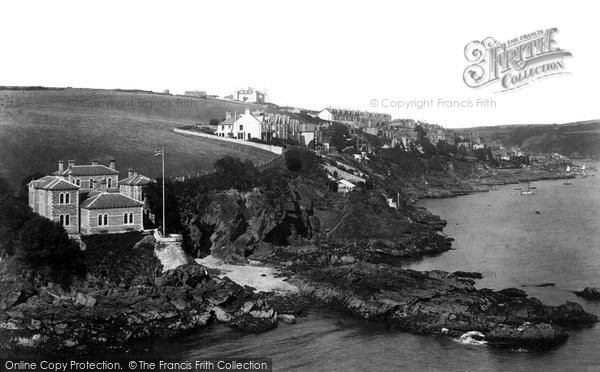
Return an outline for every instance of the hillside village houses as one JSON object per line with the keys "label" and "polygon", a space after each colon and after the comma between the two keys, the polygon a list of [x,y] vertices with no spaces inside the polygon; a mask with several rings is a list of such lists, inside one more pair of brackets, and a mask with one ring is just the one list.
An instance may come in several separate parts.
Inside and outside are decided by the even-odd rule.
{"label": "hillside village houses", "polygon": [[266,113],[263,111],[250,112],[247,108],[244,114],[238,116],[237,112],[232,115],[229,111],[225,114],[225,120],[217,125],[215,135],[222,137],[243,140],[260,139],[258,140],[269,141],[275,138],[296,140],[302,144],[307,146],[313,141],[320,142],[322,137],[320,126],[316,124],[300,123],[299,119],[293,119],[288,115],[282,114]]}
{"label": "hillside village houses", "polygon": [[52,174],[30,182],[28,186],[29,205],[35,213],[60,223],[70,235],[104,233],[113,233],[143,230],[144,201],[143,186],[152,181],[148,178],[130,170],[127,178],[119,181],[119,173],[115,168],[115,161],[111,159],[109,167],[94,161],[89,165],[76,165],[74,161],[70,160],[65,168],[63,161],[58,161],[58,170]]}
{"label": "hillside village houses", "polygon": [[360,127],[377,127],[391,122],[391,115],[387,114],[364,111],[335,108],[324,108],[318,115],[319,118],[326,121],[356,124]]}
{"label": "hillside village houses", "polygon": [[250,87],[247,89],[241,89],[234,92],[233,98],[237,101],[252,103],[263,104],[266,102],[266,94]]}

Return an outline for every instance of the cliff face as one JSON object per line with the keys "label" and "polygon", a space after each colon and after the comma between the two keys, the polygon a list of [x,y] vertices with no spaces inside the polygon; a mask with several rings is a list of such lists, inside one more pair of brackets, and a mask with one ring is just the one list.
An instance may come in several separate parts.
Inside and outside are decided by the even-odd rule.
{"label": "cliff face", "polygon": [[210,234],[210,249],[210,254],[227,262],[244,262],[251,254],[253,259],[263,258],[265,249],[276,255],[285,256],[296,253],[307,259],[305,246],[319,247],[317,254],[331,254],[332,248],[352,251],[366,260],[376,260],[385,257],[411,257],[441,252],[450,249],[450,240],[439,234],[446,222],[420,208],[406,205],[397,210],[388,206],[382,193],[378,190],[355,192],[345,195],[328,191],[310,181],[298,179],[289,183],[286,192],[275,195],[270,194],[259,188],[244,193],[234,190],[212,193],[203,214],[190,217],[188,225],[195,248],[203,248],[202,241],[206,242],[206,235]]}

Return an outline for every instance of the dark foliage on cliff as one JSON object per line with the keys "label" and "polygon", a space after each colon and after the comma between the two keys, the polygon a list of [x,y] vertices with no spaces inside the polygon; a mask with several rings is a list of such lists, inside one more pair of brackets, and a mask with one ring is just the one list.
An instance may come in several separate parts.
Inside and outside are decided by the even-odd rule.
{"label": "dark foliage on cliff", "polygon": [[69,284],[73,276],[83,276],[86,270],[81,251],[78,245],[68,237],[67,233],[61,225],[46,218],[36,215],[25,224],[20,231],[18,244],[15,254],[27,264],[34,268],[49,269],[48,274],[50,280],[63,284]]}
{"label": "dark foliage on cliff", "polygon": [[381,165],[389,167],[396,171],[400,176],[407,177],[416,177],[424,175],[427,170],[426,164],[419,157],[415,152],[405,152],[404,150],[397,148],[382,150],[379,159]]}
{"label": "dark foliage on cliff", "polygon": [[26,222],[34,217],[34,215],[29,206],[14,197],[14,191],[10,186],[5,178],[0,177],[0,256],[10,256],[14,254],[19,237],[20,231],[23,226]]}
{"label": "dark foliage on cliff", "polygon": [[238,158],[237,158],[228,155],[216,161],[214,165],[216,171],[215,176],[215,188],[221,189],[232,188],[240,190],[246,190],[250,189],[255,185],[258,175],[258,171],[250,160],[243,162]]}
{"label": "dark foliage on cliff", "polygon": [[298,148],[288,150],[285,154],[285,157],[287,169],[291,171],[302,175],[309,178],[321,179],[326,178],[326,173],[322,166],[321,160],[317,155],[310,151]]}
{"label": "dark foliage on cliff", "polygon": [[139,231],[120,234],[104,234],[86,236],[82,237],[87,249],[83,254],[88,273],[98,279],[107,281],[113,285],[120,285],[128,287],[134,284],[149,284],[147,283],[133,283],[134,278],[152,278],[161,272],[162,266],[154,254],[154,248],[153,239],[146,241],[142,241],[143,235]]}
{"label": "dark foliage on cliff", "polygon": [[340,152],[346,147],[354,144],[348,126],[338,123],[333,123],[328,130],[324,131],[325,136],[330,136],[330,144],[334,147]]}
{"label": "dark foliage on cliff", "polygon": [[85,274],[85,266],[83,265],[81,252],[77,244],[70,239],[62,226],[57,223],[33,213],[27,203],[15,197],[14,190],[9,187],[7,182],[4,178],[0,178],[0,256],[15,256],[13,271],[34,270],[44,280],[49,280],[63,284],[69,284],[73,276],[81,276]]}

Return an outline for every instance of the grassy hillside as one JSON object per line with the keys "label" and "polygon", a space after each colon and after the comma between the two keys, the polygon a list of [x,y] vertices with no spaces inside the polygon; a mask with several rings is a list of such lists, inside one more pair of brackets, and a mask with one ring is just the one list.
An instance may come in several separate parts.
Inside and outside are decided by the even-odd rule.
{"label": "grassy hillside", "polygon": [[47,173],[56,170],[58,160],[74,160],[78,163],[89,163],[93,159],[98,159],[106,165],[111,158],[116,159],[117,169],[124,174],[130,166],[151,177],[159,176],[160,170],[160,158],[152,156],[163,144],[166,148],[166,173],[170,176],[180,176],[210,170],[215,161],[227,153],[257,162],[272,158],[273,154],[258,149],[196,138],[185,137],[171,132],[172,128],[224,117],[226,111],[244,112],[245,108],[257,109],[262,106],[216,100],[148,93],[82,89],[49,89],[45,90],[0,90],[0,174],[7,175],[14,185],[18,185],[23,178],[35,172]]}
{"label": "grassy hillside", "polygon": [[600,157],[600,120],[590,120],[592,121],[577,122],[565,124],[541,125],[510,125],[491,127],[484,127],[474,128],[485,140],[500,140],[506,145],[512,146],[515,145],[532,152],[551,153],[556,152],[565,155],[574,155],[577,153],[584,157]]}

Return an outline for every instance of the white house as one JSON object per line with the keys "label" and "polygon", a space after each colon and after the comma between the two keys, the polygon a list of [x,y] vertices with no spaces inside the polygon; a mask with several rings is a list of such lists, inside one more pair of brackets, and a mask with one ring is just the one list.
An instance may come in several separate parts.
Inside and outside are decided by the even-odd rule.
{"label": "white house", "polygon": [[323,120],[330,121],[334,121],[334,116],[332,112],[328,109],[323,109],[320,113],[319,111],[318,117]]}
{"label": "white house", "polygon": [[337,182],[338,186],[338,192],[345,193],[347,193],[353,191],[356,186],[352,183],[343,179]]}
{"label": "white house", "polygon": [[217,131],[214,133],[218,136],[223,137],[233,138],[234,137],[233,132],[233,126],[236,120],[236,116],[228,116],[225,121],[221,122],[217,127]]}
{"label": "white house", "polygon": [[262,121],[258,118],[251,114],[247,108],[246,112],[237,119],[233,124],[233,130],[232,128],[233,138],[248,140],[252,138],[262,139]]}
{"label": "white house", "polygon": [[248,89],[243,89],[237,90],[234,94],[234,99],[238,101],[245,102],[263,104],[266,102],[265,93],[254,89],[249,87]]}

